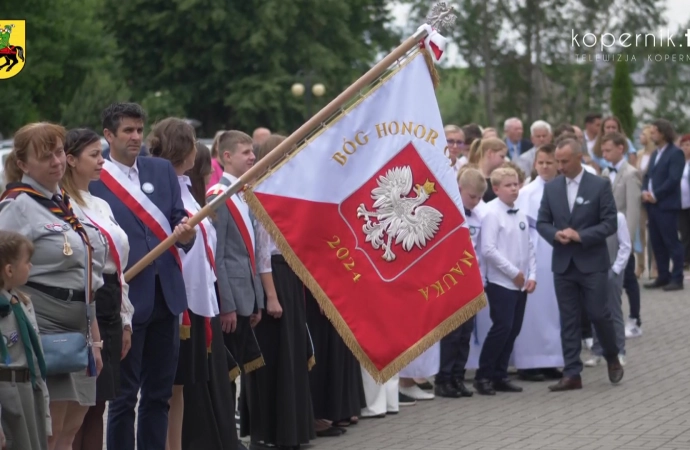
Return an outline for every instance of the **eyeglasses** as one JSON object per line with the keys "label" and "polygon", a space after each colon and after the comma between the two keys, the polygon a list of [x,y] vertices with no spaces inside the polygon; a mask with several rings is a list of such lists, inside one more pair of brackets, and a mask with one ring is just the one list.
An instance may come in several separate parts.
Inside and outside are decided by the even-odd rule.
{"label": "eyeglasses", "polygon": [[463,142],[465,141],[449,139],[451,140],[447,140],[448,147],[449,146],[454,146],[461,147],[465,147],[465,143]]}

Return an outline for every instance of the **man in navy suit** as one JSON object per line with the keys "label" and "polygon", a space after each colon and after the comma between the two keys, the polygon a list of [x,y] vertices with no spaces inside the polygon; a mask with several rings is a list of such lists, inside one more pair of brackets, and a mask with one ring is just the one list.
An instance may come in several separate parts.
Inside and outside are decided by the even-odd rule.
{"label": "man in navy suit", "polygon": [[[654,282],[646,284],[645,288],[661,288],[665,291],[683,290],[683,248],[678,236],[678,220],[681,207],[681,189],[680,182],[684,170],[685,160],[683,151],[674,145],[675,132],[671,123],[664,119],[657,119],[650,126],[650,136],[657,148],[652,154],[642,187],[642,200],[647,207],[649,235],[652,247],[657,264],[658,276]],[[673,262],[673,271],[669,272],[669,261]]]}
{"label": "man in navy suit", "polygon": [[[107,449],[112,450],[135,450],[134,427],[135,409],[140,389],[141,395],[138,411],[137,450],[166,450],[169,403],[177,367],[179,344],[179,316],[187,307],[186,292],[177,256],[177,249],[164,253],[129,282],[129,297],[135,308],[131,350],[121,364],[121,389],[119,397],[109,404],[107,435]],[[178,238],[178,247],[187,252],[194,243],[195,231],[187,225],[187,215],[183,205],[177,177],[170,162],[162,158],[139,158],[146,112],[138,105],[131,103],[116,103],[105,109],[102,115],[104,134],[110,145],[110,152],[99,181],[92,183],[90,189],[92,194],[107,201],[113,212],[115,219],[128,235],[130,248],[128,268],[139,261],[165,238],[166,229]],[[143,207],[144,213],[132,205],[138,203]]]}
{"label": "man in navy suit", "polygon": [[583,366],[580,356],[581,350],[581,332],[580,321],[583,309],[585,309],[596,331],[608,365],[609,380],[616,385],[623,378],[624,372],[619,360],[611,312],[606,308],[607,282],[611,265],[607,244],[607,237],[617,232],[617,210],[610,182],[582,169],[582,148],[575,139],[566,139],[559,143],[555,155],[560,175],[545,185],[537,221],[537,229],[540,235],[553,246],[552,263],[553,276],[561,323],[561,340],[565,365],[562,380],[548,388],[552,391],[582,389],[581,373]]}

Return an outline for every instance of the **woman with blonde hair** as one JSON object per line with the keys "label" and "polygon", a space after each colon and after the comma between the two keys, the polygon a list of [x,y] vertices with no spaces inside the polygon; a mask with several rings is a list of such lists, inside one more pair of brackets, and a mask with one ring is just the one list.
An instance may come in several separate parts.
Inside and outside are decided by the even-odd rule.
{"label": "woman with blonde hair", "polygon": [[[616,116],[610,116],[602,119],[600,130],[598,134],[593,148],[593,152],[597,159],[597,162],[602,170],[610,165],[603,157],[601,146],[603,137],[608,134],[616,132],[625,135],[622,124]],[[637,162],[637,157],[633,143],[626,137],[628,145],[624,156],[631,165],[635,166]]]}
{"label": "woman with blonde hair", "polygon": [[43,347],[48,375],[46,381],[50,398],[50,414],[52,418],[52,428],[48,442],[48,450],[71,450],[74,438],[80,427],[89,406],[96,405],[96,378],[102,367],[101,350],[102,344],[96,319],[94,295],[104,284],[102,275],[106,259],[107,243],[97,227],[88,220],[81,209],[59,185],[65,173],[67,161],[64,149],[66,130],[59,125],[48,123],[33,123],[23,127],[14,135],[14,146],[5,163],[5,173],[8,184],[0,203],[0,229],[17,231],[31,240],[35,250],[31,260],[33,266],[24,289],[33,303]]}
{"label": "woman with blonde hair", "polygon": [[208,183],[206,187],[208,188],[218,183],[223,174],[224,170],[222,165],[220,161],[218,147],[220,138],[226,130],[218,130],[215,135],[211,150],[211,162],[212,170],[210,178]]}
{"label": "woman with blonde hair", "polygon": [[[656,262],[651,247],[651,243],[647,238],[647,210],[643,206],[640,211],[640,235],[639,237],[640,243],[639,247],[635,241],[634,249],[636,256],[636,276],[639,278],[645,271],[647,264],[649,268],[648,279],[655,279],[657,276]],[[645,125],[642,130],[639,139],[643,147],[637,152],[637,162],[636,167],[640,177],[643,180],[648,169],[651,156],[655,149],[655,145],[651,137],[651,125]],[[645,251],[647,255],[645,259]]]}
{"label": "woman with blonde hair", "polygon": [[477,164],[479,169],[487,180],[488,187],[484,195],[483,200],[487,203],[497,197],[491,186],[490,176],[493,171],[504,163],[508,151],[506,143],[498,138],[487,138],[485,139],[478,139],[473,142],[470,148],[468,160],[470,164]]}

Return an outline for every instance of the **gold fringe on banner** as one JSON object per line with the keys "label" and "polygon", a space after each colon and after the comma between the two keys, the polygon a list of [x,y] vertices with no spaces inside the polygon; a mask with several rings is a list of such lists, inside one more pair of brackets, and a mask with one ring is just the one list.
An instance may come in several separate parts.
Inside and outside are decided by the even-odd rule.
{"label": "gold fringe on banner", "polygon": [[312,371],[311,370],[315,365],[316,364],[315,357],[313,354],[309,359],[308,362],[307,367],[308,365],[308,371]]}
{"label": "gold fringe on banner", "polygon": [[229,378],[232,383],[240,374],[240,368],[236,366],[231,370],[229,372]]}
{"label": "gold fringe on banner", "polygon": [[244,373],[247,374],[253,371],[265,366],[265,360],[264,362],[263,356],[262,356],[250,362],[243,365]]}
{"label": "gold fringe on banner", "polygon": [[433,58],[431,54],[430,55],[430,50],[422,49],[421,52],[423,52],[424,58],[431,77],[434,90],[437,88],[440,83],[440,77],[438,72]]}
{"label": "gold fringe on banner", "polygon": [[191,327],[188,325],[180,325],[180,340],[187,340],[191,338]]}
{"label": "gold fringe on banner", "polygon": [[361,347],[351,330],[337,309],[317,282],[291,248],[282,234],[252,191],[248,189],[245,193],[245,199],[255,216],[263,225],[272,238],[288,264],[311,292],[326,315],[345,343],[361,364],[377,382],[384,383],[446,335],[474,316],[487,305],[486,297],[483,292],[451,316],[445,320],[406,351],[381,370],[377,368]]}

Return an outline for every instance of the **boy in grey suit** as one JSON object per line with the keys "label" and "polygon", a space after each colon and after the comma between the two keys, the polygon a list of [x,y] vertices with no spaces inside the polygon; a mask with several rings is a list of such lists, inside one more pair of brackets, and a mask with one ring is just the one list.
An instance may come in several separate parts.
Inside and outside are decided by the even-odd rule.
{"label": "boy in grey suit", "polygon": [[[601,148],[604,157],[613,167],[604,169],[601,175],[611,181],[613,194],[618,212],[622,213],[625,217],[630,239],[634,246],[638,233],[646,231],[639,229],[642,204],[641,199],[641,178],[638,171],[624,159],[624,155],[628,146],[627,140],[621,133],[607,133],[602,139]],[[624,271],[623,284],[629,301],[630,313],[625,325],[625,331],[626,337],[637,337],[642,335],[640,312],[640,289],[635,270],[635,252],[631,252]]]}
{"label": "boy in grey suit", "polygon": [[[241,194],[237,193],[226,200],[225,205],[217,208],[213,222],[217,234],[216,267],[220,309],[220,318],[226,345],[240,366],[244,375],[264,365],[252,328],[261,320],[261,311],[264,307],[264,293],[262,285],[262,278],[272,283],[270,265],[270,249],[262,247],[256,240],[254,229],[255,220]],[[219,154],[222,159],[225,172],[217,185],[210,188],[207,194],[207,201],[211,201],[247,171],[255,161],[251,137],[239,131],[227,131],[219,138]],[[267,259],[269,263],[267,270],[264,263]]]}

